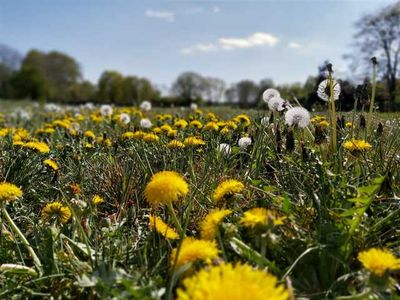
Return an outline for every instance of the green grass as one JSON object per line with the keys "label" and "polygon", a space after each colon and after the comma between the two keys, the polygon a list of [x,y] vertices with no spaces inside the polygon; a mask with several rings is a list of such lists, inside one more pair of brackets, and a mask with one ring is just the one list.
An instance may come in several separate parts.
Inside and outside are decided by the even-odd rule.
{"label": "green grass", "polygon": [[[380,122],[384,123],[383,133],[366,131],[358,126],[359,114],[345,113],[347,121],[355,118],[355,128],[340,129],[338,153],[332,153],[327,142],[316,145],[309,134],[301,129],[294,128],[295,150],[287,150],[287,128],[282,116],[277,117],[273,125],[260,125],[261,116],[270,116],[268,111],[245,111],[226,108],[206,109],[215,112],[218,119],[227,121],[239,113],[251,115],[251,125],[240,123],[227,134],[188,127],[177,131],[175,139],[182,141],[189,136],[199,136],[207,143],[199,148],[169,149],[166,145],[172,138],[162,133],[158,142],[147,143],[142,140],[121,139],[124,132],[139,130],[139,112],[134,109],[127,110],[133,119],[129,125],[124,125],[112,118],[105,118],[100,122],[91,121],[91,115],[99,111],[82,111],[83,119],[78,119],[73,112],[57,113],[45,112],[27,102],[2,101],[3,120],[1,128],[25,128],[29,136],[14,130],[2,130],[0,142],[0,179],[22,188],[23,198],[3,205],[38,257],[44,267],[38,268],[10,223],[3,216],[0,239],[0,264],[10,263],[31,267],[30,271],[0,271],[0,298],[33,298],[132,299],[175,298],[183,279],[206,267],[206,263],[199,260],[173,272],[171,257],[172,249],[180,249],[183,235],[200,238],[200,223],[210,210],[216,207],[229,208],[232,212],[219,226],[215,242],[219,250],[219,260],[212,263],[245,263],[273,274],[298,298],[318,299],[340,297],[355,299],[371,296],[394,300],[393,276],[376,278],[363,268],[357,258],[358,252],[374,247],[387,247],[398,257],[400,252],[399,234],[400,154],[400,114],[375,114],[373,128]],[[177,231],[171,210],[164,206],[152,208],[145,199],[144,191],[152,175],[163,170],[173,170],[183,175],[189,187],[188,194],[172,205],[178,220],[184,229],[179,240],[168,240],[149,227],[148,214],[155,214]],[[278,226],[270,222],[256,228],[246,228],[241,222],[244,212],[255,207],[263,207],[286,219]],[[216,204],[211,198],[215,189],[225,179],[236,179],[246,185],[244,190]],[[73,213],[67,224],[43,219],[43,207],[54,201],[59,201]],[[187,119],[198,118],[204,125],[209,121],[206,114],[196,116],[189,110],[155,110],[144,114],[152,120],[154,127],[167,123],[173,127],[173,121],[157,121],[156,113],[165,112]],[[16,144],[18,132],[24,141],[36,138],[47,143],[51,149],[49,153],[40,153]],[[369,151],[357,153],[348,151],[341,145],[352,137],[368,140],[372,147]],[[14,119],[9,112],[20,105],[33,113],[31,120]],[[246,149],[238,148],[237,141],[243,135],[251,136],[253,143]],[[50,157],[61,167],[56,173],[42,163]],[[218,152],[219,143],[228,143],[232,147],[229,156]],[[55,128],[54,134],[38,134],[37,129],[47,127]],[[95,193],[106,201],[96,206],[90,201]],[[89,129],[98,137],[93,141],[82,134]],[[71,188],[71,184],[79,184],[80,193]],[[110,139],[111,145],[106,145],[98,138]],[[66,128],[53,120],[63,120]],[[310,125],[313,134],[316,125]],[[113,112],[116,116],[122,108]]]}

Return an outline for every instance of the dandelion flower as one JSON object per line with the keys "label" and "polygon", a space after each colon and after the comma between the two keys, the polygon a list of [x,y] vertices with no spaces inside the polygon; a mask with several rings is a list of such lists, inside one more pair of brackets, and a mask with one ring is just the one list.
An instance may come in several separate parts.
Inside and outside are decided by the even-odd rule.
{"label": "dandelion flower", "polygon": [[46,167],[47,166],[55,171],[57,171],[59,168],[58,164],[53,160],[51,159],[47,159],[43,161],[43,163]]}
{"label": "dandelion flower", "polygon": [[111,116],[113,112],[113,108],[109,105],[103,104],[105,105],[101,105],[100,110],[101,115],[105,117],[110,116]]}
{"label": "dandelion flower", "polygon": [[192,127],[194,127],[198,129],[201,129],[203,125],[202,124],[199,120],[195,120],[191,121],[189,125]]}
{"label": "dandelion flower", "polygon": [[149,224],[151,228],[152,229],[156,231],[163,236],[168,239],[170,239],[174,240],[179,239],[179,236],[175,230],[170,227],[165,223],[164,223],[162,219],[156,216],[150,215],[149,218]]}
{"label": "dandelion flower", "polygon": [[240,221],[240,223],[244,225],[242,226],[253,228],[259,226],[267,225],[270,221],[271,222],[276,226],[282,225],[284,220],[287,218],[285,217],[278,217],[275,213],[275,212],[268,210],[264,208],[254,208],[245,212],[243,216]]}
{"label": "dandelion flower", "polygon": [[346,122],[345,125],[346,128],[354,128],[354,126],[352,122]]}
{"label": "dandelion flower", "polygon": [[309,112],[305,108],[299,107],[293,107],[288,110],[285,114],[285,123],[289,125],[290,126],[296,126],[300,128],[303,128],[309,125],[310,121],[310,116]]}
{"label": "dandelion flower", "polygon": [[93,196],[91,201],[93,205],[97,205],[104,202],[104,200],[101,196],[97,195],[95,195]]}
{"label": "dandelion flower", "polygon": [[159,141],[160,138],[156,135],[151,133],[147,134],[146,133],[143,137],[143,141],[148,142],[154,142]]}
{"label": "dandelion flower", "polygon": [[201,146],[206,144],[205,141],[199,138],[193,137],[188,137],[186,138],[185,138],[184,142],[185,146]]}
{"label": "dandelion flower", "polygon": [[265,90],[262,96],[264,102],[269,103],[270,100],[275,97],[280,97],[280,93],[276,89],[270,88],[266,90]]}
{"label": "dandelion flower", "polygon": [[195,112],[198,108],[198,105],[195,103],[191,103],[190,107],[192,111],[193,109]]}
{"label": "dandelion flower", "polygon": [[251,145],[252,141],[250,137],[243,137],[239,139],[238,144],[240,148],[245,149],[249,146]]}
{"label": "dandelion flower", "polygon": [[[327,79],[320,83],[318,87],[317,94],[319,98],[325,101],[330,101],[331,97],[330,92],[329,80]],[[332,81],[333,87],[333,96],[334,100],[338,100],[341,92],[340,84],[334,80]]]}
{"label": "dandelion flower", "polygon": [[22,146],[27,148],[35,150],[41,153],[48,153],[50,152],[50,148],[49,147],[46,143],[42,142],[29,142],[22,145]]}
{"label": "dandelion flower", "polygon": [[212,240],[215,238],[218,228],[219,224],[222,222],[225,217],[232,213],[232,211],[227,209],[215,209],[211,211],[210,211],[203,220],[200,224],[200,234],[202,239],[207,240]]}
{"label": "dandelion flower", "polygon": [[225,143],[221,143],[218,148],[219,152],[225,155],[229,155],[231,153],[231,149],[230,145]]}
{"label": "dandelion flower", "polygon": [[144,118],[140,120],[140,127],[147,129],[151,128],[152,127],[152,123],[148,118]]}
{"label": "dandelion flower", "polygon": [[72,214],[69,208],[61,203],[57,201],[56,201],[46,205],[42,210],[42,215],[43,219],[47,222],[56,221],[62,223],[67,223],[70,219]]}
{"label": "dandelion flower", "polygon": [[282,111],[284,108],[285,101],[280,97],[278,96],[279,97],[274,97],[269,100],[268,105],[269,110],[274,111]]}
{"label": "dandelion flower", "polygon": [[213,131],[217,131],[219,130],[219,126],[218,126],[217,122],[211,121],[207,123],[204,127],[205,130]]}
{"label": "dandelion flower", "polygon": [[[251,123],[250,119],[247,115],[243,114],[240,114],[236,116],[233,118],[233,122],[234,121],[241,124],[246,127],[250,125]],[[232,129],[234,129],[233,127]]]}
{"label": "dandelion flower", "polygon": [[177,140],[173,140],[171,141],[167,144],[167,146],[168,148],[173,149],[180,149],[185,147],[185,144]]}
{"label": "dandelion flower", "polygon": [[235,265],[229,264],[223,264],[200,270],[197,274],[183,280],[183,289],[179,288],[177,291],[177,300],[206,300],[219,299],[240,300],[244,299],[261,300],[285,300],[289,298],[288,292],[283,285],[280,285],[276,277],[264,271],[255,269],[249,265],[240,263]]}
{"label": "dandelion flower", "polygon": [[23,193],[22,190],[13,184],[5,182],[1,182],[3,183],[0,183],[0,202],[4,203],[5,202],[11,202],[16,200],[21,197]]}
{"label": "dandelion flower", "polygon": [[358,254],[358,260],[363,264],[364,268],[378,276],[383,276],[387,271],[394,270],[400,270],[400,259],[397,258],[387,249],[372,248],[368,250],[363,251]]}
{"label": "dandelion flower", "polygon": [[212,260],[218,258],[218,250],[217,245],[215,241],[200,240],[189,237],[186,237],[182,242],[179,252],[177,248],[172,250],[171,257],[171,265],[175,265],[176,269],[186,264],[198,261],[202,261],[210,264]]}
{"label": "dandelion flower", "polygon": [[189,190],[188,185],[184,178],[178,173],[173,171],[162,171],[153,175],[150,181],[147,185],[144,192],[146,200],[153,206],[156,206],[160,204],[166,204],[170,202],[175,202],[179,200],[179,198],[183,197],[187,194]]}
{"label": "dandelion flower", "polygon": [[214,202],[219,202],[226,198],[235,194],[237,194],[241,193],[244,189],[244,185],[240,181],[231,179],[221,182],[215,190],[213,194],[212,198]]}
{"label": "dandelion flower", "polygon": [[93,131],[87,130],[89,131],[85,131],[84,136],[90,139],[95,139],[95,135]]}
{"label": "dandelion flower", "polygon": [[151,110],[152,106],[150,102],[148,101],[144,101],[140,104],[140,108],[141,110],[146,112]]}
{"label": "dandelion flower", "polygon": [[187,127],[188,126],[188,122],[187,121],[183,119],[180,119],[174,122],[174,127],[181,129],[183,129]]}
{"label": "dandelion flower", "polygon": [[364,151],[368,150],[372,147],[371,144],[370,144],[364,140],[360,140],[352,139],[353,140],[346,141],[343,145],[343,146],[346,150],[353,151]]}

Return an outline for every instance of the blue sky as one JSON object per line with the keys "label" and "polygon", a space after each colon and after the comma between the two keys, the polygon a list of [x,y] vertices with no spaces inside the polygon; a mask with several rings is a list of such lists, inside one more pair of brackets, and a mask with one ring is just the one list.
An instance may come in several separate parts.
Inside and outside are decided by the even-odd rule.
{"label": "blue sky", "polygon": [[329,58],[341,75],[345,75],[347,64],[341,56],[350,51],[351,38],[354,32],[353,24],[360,16],[393,2],[386,0],[352,1],[248,1],[118,0],[0,0],[0,42],[11,46],[24,53],[32,48],[63,51],[75,57],[81,65],[84,76],[95,83],[104,69],[117,70],[124,74],[130,74],[148,77],[157,84],[168,85],[183,71],[196,71],[204,75],[219,77],[230,83],[243,79],[259,80],[263,78],[271,78],[277,83],[304,82],[308,75],[315,74],[318,64]]}

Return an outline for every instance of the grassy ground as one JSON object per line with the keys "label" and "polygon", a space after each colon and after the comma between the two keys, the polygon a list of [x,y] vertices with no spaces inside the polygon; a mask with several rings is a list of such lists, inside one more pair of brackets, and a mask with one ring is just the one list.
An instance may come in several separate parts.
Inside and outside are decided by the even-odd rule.
{"label": "grassy ground", "polygon": [[[345,113],[346,121],[353,123],[337,129],[338,140],[336,152],[332,149],[329,122],[314,118],[309,130],[285,126],[284,114],[276,114],[272,125],[269,120],[269,111],[245,111],[222,108],[199,111],[172,109],[143,112],[136,108],[118,108],[106,117],[97,108],[52,112],[25,102],[1,101],[2,116],[0,133],[0,179],[21,189],[23,194],[12,194],[9,188],[0,185],[0,199],[2,214],[0,242],[0,298],[160,299],[235,299],[269,299],[305,298],[316,299],[340,297],[344,299],[365,299],[369,297],[395,299],[399,246],[400,142],[400,114],[374,114],[370,128],[359,127],[361,114]],[[344,145],[353,138],[367,141],[371,147],[356,149]],[[368,252],[365,260],[359,254],[372,248],[387,248],[390,254]],[[140,121],[148,117],[152,123],[151,128],[140,128]],[[12,114],[17,104],[29,114]],[[252,143],[244,147],[239,139],[248,136]],[[221,150],[220,143],[229,144],[229,151]],[[126,113],[131,119],[127,125],[122,122]],[[200,142],[195,145],[188,137],[196,137]],[[211,277],[213,269],[224,275]],[[237,271],[229,274],[230,263]],[[158,173],[162,171],[172,171],[177,173]]]}

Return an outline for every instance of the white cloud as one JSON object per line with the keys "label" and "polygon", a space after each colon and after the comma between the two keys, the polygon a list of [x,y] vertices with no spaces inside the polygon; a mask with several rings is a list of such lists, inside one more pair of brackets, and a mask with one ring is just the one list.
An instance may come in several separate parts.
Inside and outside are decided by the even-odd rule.
{"label": "white cloud", "polygon": [[149,9],[145,12],[146,17],[155,18],[163,20],[170,22],[174,22],[175,18],[175,13],[170,11],[157,11]]}
{"label": "white cloud", "polygon": [[200,7],[195,7],[187,9],[184,12],[184,14],[188,15],[192,15],[201,14],[204,12],[204,8]]}
{"label": "white cloud", "polygon": [[212,12],[215,13],[219,13],[221,11],[220,7],[216,6],[215,5],[212,9]]}
{"label": "white cloud", "polygon": [[271,47],[275,46],[279,42],[278,38],[268,33],[258,32],[244,38],[220,38],[219,41],[224,50],[231,50],[237,48],[250,48],[259,46],[263,46],[263,45]]}
{"label": "white cloud", "polygon": [[180,53],[181,52],[183,54],[191,54],[195,52],[208,52],[215,51],[217,50],[217,46],[211,43],[205,44],[201,44],[201,43],[193,46],[181,49]]}
{"label": "white cloud", "polygon": [[288,45],[289,48],[298,49],[303,47],[304,46],[300,44],[295,42],[290,42]]}
{"label": "white cloud", "polygon": [[197,44],[193,46],[181,49],[181,54],[191,54],[197,52],[207,52],[225,50],[243,49],[261,46],[266,46],[273,47],[279,42],[278,38],[268,33],[258,32],[244,38],[220,38],[214,43],[203,43]]}

